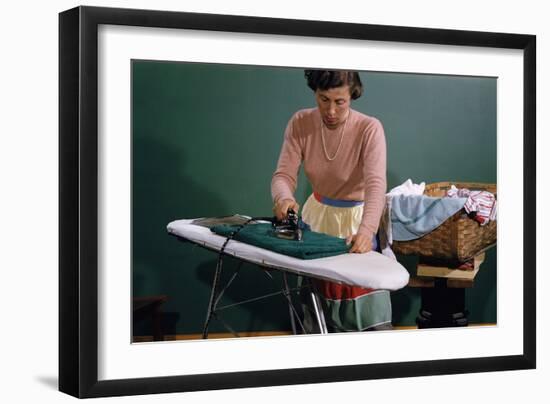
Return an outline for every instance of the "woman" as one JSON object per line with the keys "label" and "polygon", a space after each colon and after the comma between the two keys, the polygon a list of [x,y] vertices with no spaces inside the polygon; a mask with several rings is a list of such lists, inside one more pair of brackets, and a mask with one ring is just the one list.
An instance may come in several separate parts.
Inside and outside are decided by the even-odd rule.
{"label": "woman", "polygon": [[[297,111],[291,118],[287,125],[277,168],[273,175],[271,186],[275,215],[280,219],[285,217],[289,208],[299,212],[299,206],[294,197],[297,181],[298,170],[302,161],[306,175],[314,191],[303,205],[302,218],[315,231],[343,238],[350,244],[350,253],[365,253],[377,248],[376,234],[385,203],[386,181],[386,144],[382,124],[375,118],[351,109],[351,101],[362,96],[363,88],[358,73],[350,71],[336,71],[304,70],[308,86],[314,91],[317,107]],[[327,326],[333,331],[356,331],[391,328],[391,303],[388,291],[365,289],[316,280],[314,283],[323,305]]]}

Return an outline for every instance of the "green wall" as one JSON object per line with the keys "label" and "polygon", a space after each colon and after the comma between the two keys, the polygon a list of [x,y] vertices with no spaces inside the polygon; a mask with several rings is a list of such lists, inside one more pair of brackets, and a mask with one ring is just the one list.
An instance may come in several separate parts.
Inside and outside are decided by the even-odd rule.
{"label": "green wall", "polygon": [[[201,331],[209,298],[210,285],[217,256],[213,253],[177,240],[166,233],[166,226],[170,221],[182,218],[229,215],[237,213],[255,216],[271,215],[270,181],[277,162],[286,122],[297,109],[315,106],[313,94],[306,86],[302,69],[210,64],[132,61],[132,146],[133,296],[168,294],[170,299],[164,307],[176,333],[196,333]],[[379,118],[384,125],[388,149],[388,190],[409,178],[416,182],[459,181],[496,182],[496,79],[471,77],[370,72],[361,72],[366,94],[351,105],[354,109]],[[283,298],[279,296],[262,302],[227,311],[224,316],[236,330],[290,330],[287,308]],[[496,322],[496,249],[491,249],[478,275],[474,288],[466,290],[471,322]],[[229,303],[273,291],[272,279],[252,264],[244,264],[242,275],[226,293],[225,303]],[[419,290],[406,288],[392,294],[394,325],[413,325],[420,305]],[[296,195],[301,206],[311,190],[301,171]],[[414,257],[398,257],[411,272],[414,268]],[[225,329],[215,320],[210,328],[213,333]],[[225,268],[235,267],[236,262],[227,261]],[[280,274],[274,272],[275,283],[281,282]]]}

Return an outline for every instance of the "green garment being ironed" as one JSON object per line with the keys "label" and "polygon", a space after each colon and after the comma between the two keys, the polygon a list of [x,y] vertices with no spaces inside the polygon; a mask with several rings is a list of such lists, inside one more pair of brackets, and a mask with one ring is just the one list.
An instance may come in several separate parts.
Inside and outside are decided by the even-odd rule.
{"label": "green garment being ironed", "polygon": [[[308,230],[303,230],[303,235],[301,241],[283,239],[279,238],[274,235],[271,223],[260,223],[258,224],[250,224],[241,229],[235,236],[234,239],[242,242],[290,256],[302,259],[313,259],[338,255],[347,253],[350,247],[346,244],[344,239]],[[239,228],[239,226],[233,225],[220,225],[210,228],[213,232],[224,236],[228,236],[233,232]]]}

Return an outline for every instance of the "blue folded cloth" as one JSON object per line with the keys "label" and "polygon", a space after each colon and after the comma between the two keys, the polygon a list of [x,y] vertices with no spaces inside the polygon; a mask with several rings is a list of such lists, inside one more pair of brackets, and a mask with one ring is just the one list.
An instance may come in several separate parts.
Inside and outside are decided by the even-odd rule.
{"label": "blue folded cloth", "polygon": [[421,237],[432,231],[457,212],[464,207],[467,198],[438,198],[421,195],[397,195],[392,198],[391,213],[392,235],[394,241],[407,241],[416,239]]}

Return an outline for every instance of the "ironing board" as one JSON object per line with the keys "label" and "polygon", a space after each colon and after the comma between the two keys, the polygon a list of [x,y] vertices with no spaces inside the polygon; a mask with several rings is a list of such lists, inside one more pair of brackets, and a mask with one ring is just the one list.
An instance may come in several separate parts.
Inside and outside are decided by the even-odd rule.
{"label": "ironing board", "polygon": [[[288,272],[310,278],[315,278],[348,285],[376,289],[383,289],[393,291],[403,288],[409,283],[409,272],[395,260],[373,251],[363,254],[343,254],[335,256],[308,260],[304,260],[288,256],[234,240],[230,240],[225,247],[224,253],[238,259],[242,262],[249,262],[264,268],[282,271],[284,283],[281,293],[287,298],[293,330],[296,334],[295,317],[303,328],[290,297],[292,290],[288,287],[287,276]],[[167,232],[182,241],[188,241],[218,253],[226,240],[226,237],[215,234],[209,228],[191,223],[194,219],[183,219],[170,222],[167,226]],[[216,271],[212,285],[211,296],[203,333],[203,338],[207,338],[210,319],[216,315],[216,310],[229,307],[216,308],[221,296],[234,278],[219,292],[217,291],[220,274]],[[310,286],[310,295],[318,327],[321,333],[327,333],[323,315],[318,298]],[[223,324],[235,334],[228,325]],[[260,297],[267,297],[273,294]]]}

